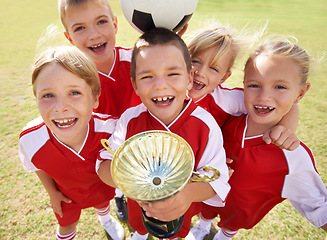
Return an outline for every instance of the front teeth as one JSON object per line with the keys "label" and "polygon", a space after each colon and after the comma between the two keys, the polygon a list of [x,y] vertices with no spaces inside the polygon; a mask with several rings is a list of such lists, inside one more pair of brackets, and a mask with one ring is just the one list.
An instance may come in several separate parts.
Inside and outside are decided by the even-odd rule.
{"label": "front teeth", "polygon": [[75,123],[75,118],[71,118],[71,119],[53,120],[56,125],[61,128],[67,128],[71,126]]}
{"label": "front teeth", "polygon": [[195,80],[192,81],[195,82],[197,84],[201,85],[205,85],[205,84],[199,81]]}
{"label": "front teeth", "polygon": [[99,44],[95,46],[91,46],[91,48],[97,48],[103,45],[104,44]]}
{"label": "front teeth", "polygon": [[270,109],[268,110],[272,110],[275,108],[271,107],[267,107],[255,106],[256,109],[261,109],[266,110]]}
{"label": "front teeth", "polygon": [[171,97],[167,97],[159,98],[161,97],[157,98],[153,98],[153,101],[167,101],[168,99],[171,100],[174,98],[170,96]]}
{"label": "front teeth", "polygon": [[73,119],[75,118],[71,118],[71,119],[56,120],[53,120],[57,123],[62,124],[67,123],[75,120]]}

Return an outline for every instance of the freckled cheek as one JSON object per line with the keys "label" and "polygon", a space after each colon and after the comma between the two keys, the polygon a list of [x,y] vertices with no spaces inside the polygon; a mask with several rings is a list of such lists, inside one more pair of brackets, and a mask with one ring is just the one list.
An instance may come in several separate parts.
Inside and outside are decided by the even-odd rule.
{"label": "freckled cheek", "polygon": [[39,111],[42,117],[43,116],[49,115],[50,109],[51,109],[51,105],[52,104],[43,102],[39,102],[37,103]]}

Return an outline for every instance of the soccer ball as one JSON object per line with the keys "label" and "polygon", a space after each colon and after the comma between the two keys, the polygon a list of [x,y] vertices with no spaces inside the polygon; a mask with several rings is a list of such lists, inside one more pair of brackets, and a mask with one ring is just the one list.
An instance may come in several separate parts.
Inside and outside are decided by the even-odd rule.
{"label": "soccer ball", "polygon": [[189,21],[193,14],[197,6],[198,0],[120,0],[120,5],[123,13],[125,17],[131,26],[141,33],[142,33],[152,28],[159,27],[163,27],[171,30],[175,32],[179,30]]}

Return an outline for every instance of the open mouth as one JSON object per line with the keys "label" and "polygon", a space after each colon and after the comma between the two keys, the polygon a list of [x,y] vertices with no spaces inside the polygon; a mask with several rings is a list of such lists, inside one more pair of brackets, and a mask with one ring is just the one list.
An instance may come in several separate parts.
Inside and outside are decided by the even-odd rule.
{"label": "open mouth", "polygon": [[165,106],[169,105],[174,99],[174,97],[170,96],[168,97],[156,98],[152,98],[152,100],[156,105]]}
{"label": "open mouth", "polygon": [[91,49],[90,50],[96,53],[103,51],[105,48],[107,43],[103,43],[101,44],[95,45],[87,48]]}
{"label": "open mouth", "polygon": [[276,108],[270,107],[255,106],[254,105],[255,110],[260,114],[266,114],[274,110]]}
{"label": "open mouth", "polygon": [[199,81],[195,80],[193,82],[193,89],[196,90],[200,90],[204,88],[205,86],[205,84]]}
{"label": "open mouth", "polygon": [[76,123],[78,119],[76,118],[69,118],[71,119],[67,119],[53,120],[53,121],[56,126],[60,128],[67,128],[72,126]]}

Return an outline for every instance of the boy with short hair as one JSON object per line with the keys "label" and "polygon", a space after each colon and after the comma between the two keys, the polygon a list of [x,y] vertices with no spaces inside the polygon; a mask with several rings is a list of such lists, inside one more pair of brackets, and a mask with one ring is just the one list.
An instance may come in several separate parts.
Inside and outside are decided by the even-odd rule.
{"label": "boy with short hair", "polygon": [[[58,5],[60,18],[65,30],[64,34],[69,41],[78,48],[88,54],[96,64],[100,79],[102,91],[99,100],[99,105],[94,111],[100,113],[110,115],[117,118],[128,108],[140,104],[141,100],[135,93],[130,80],[130,65],[132,49],[116,46],[116,34],[118,29],[117,18],[114,14],[108,0],[59,0]],[[121,192],[116,190],[115,203],[116,201],[116,213],[119,219],[123,221],[127,219],[127,214],[126,203]]]}
{"label": "boy with short hair", "polygon": [[[141,205],[148,217],[155,217],[163,221],[170,221],[184,215],[184,222],[182,228],[174,237],[185,237],[189,231],[192,217],[200,211],[201,202],[206,201],[209,205],[222,206],[230,188],[228,182],[229,177],[224,150],[222,146],[222,137],[220,129],[215,120],[209,113],[200,107],[196,106],[192,100],[187,98],[187,93],[192,88],[193,77],[189,52],[183,40],[176,34],[166,29],[158,28],[149,31],[142,35],[134,46],[131,71],[133,86],[143,103],[126,111],[118,121],[115,132],[109,140],[111,148],[116,149],[128,138],[143,131],[156,130],[170,131],[182,137],[190,144],[195,156],[195,169],[203,174],[202,166],[207,165],[212,166],[219,170],[221,175],[217,180],[209,183],[188,183],[185,188],[174,196],[162,201]],[[146,239],[148,235],[147,231],[143,225],[141,209],[138,203],[132,199],[128,199],[129,219],[130,224],[136,231],[131,239]],[[110,173],[110,167],[112,155],[105,150],[100,152],[97,163],[99,176],[105,183],[114,186]]]}
{"label": "boy with short hair", "polygon": [[110,201],[114,196],[115,190],[101,181],[94,170],[97,154],[102,147],[100,142],[101,138],[108,138],[112,133],[116,123],[116,119],[96,115],[91,112],[97,106],[101,89],[96,67],[92,61],[86,54],[74,47],[60,46],[62,47],[50,48],[41,54],[35,63],[32,76],[33,91],[35,96],[41,117],[29,122],[20,135],[19,144],[19,156],[26,171],[35,172],[38,176],[49,195],[52,207],[58,221],[57,239],[75,239],[76,229],[82,209],[94,207],[101,223],[108,234],[114,239],[124,239],[124,231],[122,227],[110,214]]}

